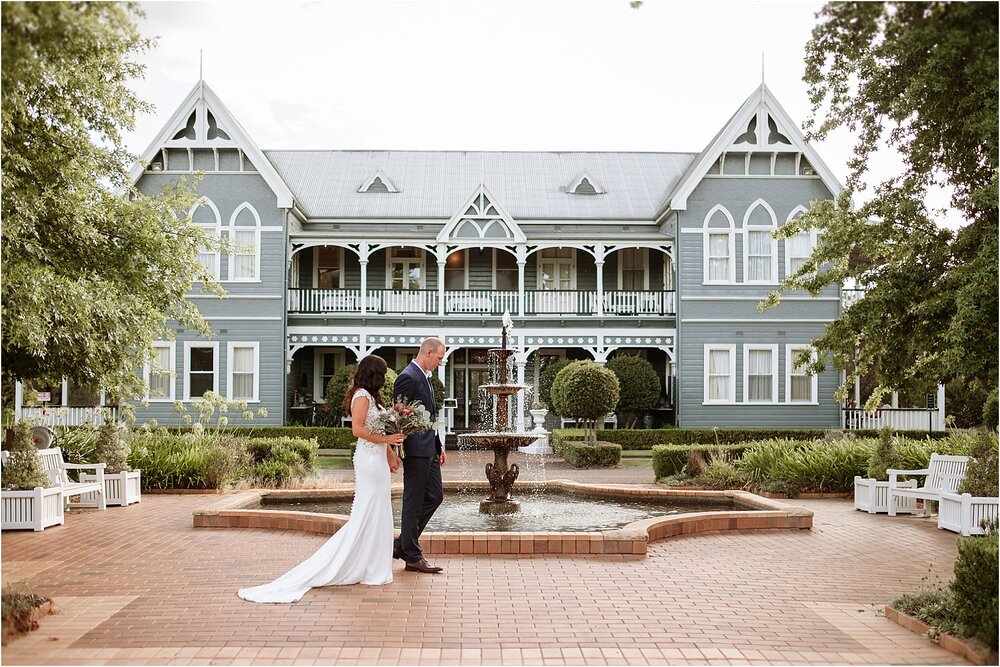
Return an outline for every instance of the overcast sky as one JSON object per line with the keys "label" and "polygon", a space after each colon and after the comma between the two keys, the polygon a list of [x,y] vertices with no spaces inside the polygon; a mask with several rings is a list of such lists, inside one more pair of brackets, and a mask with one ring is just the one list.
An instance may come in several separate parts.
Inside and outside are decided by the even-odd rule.
{"label": "overcast sky", "polygon": [[[802,82],[804,49],[822,2],[645,2],[640,9],[631,9],[627,0],[536,2],[397,2],[366,0],[359,2],[143,2],[146,18],[140,25],[145,35],[157,38],[157,46],[141,60],[147,65],[146,77],[134,86],[140,97],[156,105],[156,113],[142,118],[127,139],[133,152],[144,151],[199,77],[199,53],[203,51],[203,76],[261,148],[613,151],[701,151],[760,83],[763,70],[766,83],[800,127],[810,111],[806,85]],[[844,183],[853,141],[844,131],[815,146],[835,175]]]}

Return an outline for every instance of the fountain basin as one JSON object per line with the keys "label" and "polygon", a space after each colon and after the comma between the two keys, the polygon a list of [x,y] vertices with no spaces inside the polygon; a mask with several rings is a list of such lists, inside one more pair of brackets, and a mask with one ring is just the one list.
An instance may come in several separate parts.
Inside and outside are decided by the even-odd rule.
{"label": "fountain basin", "polygon": [[[456,555],[539,555],[554,554],[645,555],[649,542],[666,538],[707,532],[781,529],[812,529],[812,512],[739,490],[701,491],[615,485],[592,485],[563,480],[551,480],[547,482],[525,482],[514,485],[517,492],[528,493],[541,487],[547,492],[558,490],[580,495],[594,495],[604,498],[654,498],[666,501],[708,499],[733,502],[734,508],[645,518],[615,529],[582,531],[466,531],[425,532],[420,539],[425,553]],[[198,527],[264,528],[332,534],[347,521],[347,516],[287,510],[261,509],[261,499],[340,498],[348,501],[353,497],[353,487],[329,490],[252,490],[222,499],[193,513],[193,526]],[[487,482],[444,482],[445,490],[469,489],[481,492],[490,490]],[[401,493],[401,487],[396,485],[392,493]]]}

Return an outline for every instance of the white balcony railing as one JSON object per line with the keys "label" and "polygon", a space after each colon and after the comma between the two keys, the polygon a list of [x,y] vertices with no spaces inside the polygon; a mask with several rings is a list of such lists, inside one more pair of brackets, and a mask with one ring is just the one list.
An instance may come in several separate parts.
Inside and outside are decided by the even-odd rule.
{"label": "white balcony railing", "polygon": [[889,427],[895,430],[914,430],[937,431],[944,429],[944,425],[940,423],[939,413],[937,409],[915,408],[882,408],[872,412],[868,412],[862,409],[852,408],[844,408],[844,427],[851,430],[860,429],[872,429],[876,430],[885,427]]}
{"label": "white balcony railing", "polygon": [[118,420],[118,409],[113,407],[71,407],[65,406],[33,407],[21,406],[21,419],[37,425],[54,426],[77,426],[89,423],[100,425],[104,423],[104,410],[109,410],[113,422]]}
{"label": "white balcony railing", "polygon": [[[515,291],[479,290],[445,290],[439,312],[439,292],[435,290],[381,290],[367,290],[365,313],[373,315],[391,314],[461,315],[465,314],[498,316],[507,310],[516,315],[522,312],[519,294]],[[294,313],[330,313],[361,314],[361,291],[356,289],[293,288],[288,290],[288,311]],[[524,293],[524,315],[564,315],[597,316],[597,291],[560,290],[556,291],[529,291]],[[672,291],[610,291],[604,293],[602,314],[609,317],[620,316],[674,315],[676,311],[676,293]]]}

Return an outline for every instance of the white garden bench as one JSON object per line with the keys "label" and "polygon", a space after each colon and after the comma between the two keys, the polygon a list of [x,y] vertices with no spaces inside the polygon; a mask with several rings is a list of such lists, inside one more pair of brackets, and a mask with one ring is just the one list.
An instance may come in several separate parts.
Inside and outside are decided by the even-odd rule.
{"label": "white garden bench", "polygon": [[[617,414],[613,412],[606,414],[602,421],[603,425],[605,428],[609,426],[613,429],[617,429],[618,419]],[[560,428],[574,427],[578,426],[578,421],[574,418],[560,417],[561,424]]]}
{"label": "white garden bench", "polygon": [[[929,505],[931,501],[940,502],[941,494],[945,492],[954,493],[964,477],[969,460],[967,456],[932,454],[927,468],[916,470],[889,469],[888,516],[895,516],[899,499],[910,498],[923,500],[924,516],[928,516],[930,512]],[[902,488],[897,480],[900,475],[915,476],[925,476],[924,485],[916,488]]]}
{"label": "white garden bench", "polygon": [[[72,464],[64,462],[59,446],[46,449],[37,450],[43,468],[50,478],[53,487],[60,488],[67,507],[93,507],[95,500],[97,509],[106,510],[104,475],[105,464]],[[94,471],[87,475],[87,481],[74,482],[69,479],[67,474],[68,470]],[[76,502],[70,502],[70,498],[74,496],[82,496],[86,494],[94,494],[87,497],[93,501],[86,501],[82,498]]]}

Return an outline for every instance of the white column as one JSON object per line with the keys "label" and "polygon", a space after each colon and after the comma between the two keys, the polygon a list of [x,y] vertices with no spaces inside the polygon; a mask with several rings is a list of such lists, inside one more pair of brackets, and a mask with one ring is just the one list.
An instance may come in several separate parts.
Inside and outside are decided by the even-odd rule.
{"label": "white column", "polygon": [[[525,399],[523,390],[517,393],[517,407],[515,427],[515,432],[522,433],[527,430],[525,426],[525,407],[524,403]],[[517,368],[517,383],[523,386],[525,377],[526,358],[522,353],[518,353],[515,359]],[[519,349],[523,349],[523,337],[519,336],[518,345]]]}
{"label": "white column", "polygon": [[18,380],[15,385],[15,405],[14,412],[15,422],[20,420],[23,403],[23,384]]}
{"label": "white column", "polygon": [[[369,260],[369,244],[365,242],[360,245],[359,252],[359,261],[361,269],[360,286],[360,312],[362,316],[366,316],[368,303],[367,294],[367,267]],[[363,349],[363,345],[360,347]]]}
{"label": "white column", "polygon": [[898,392],[892,391],[890,399],[890,407],[895,409],[899,407],[898,402]]}
{"label": "white column", "polygon": [[597,302],[596,306],[597,310],[596,315],[599,317],[603,317],[604,313],[604,302],[603,304],[604,294],[603,273],[604,263],[603,259],[595,262],[597,283]]}
{"label": "white column", "polygon": [[526,297],[525,282],[525,272],[526,260],[519,256],[517,260],[518,272],[518,290],[519,316],[524,317],[525,315],[525,301]]}
{"label": "white column", "polygon": [[[442,446],[444,452],[446,435],[448,430],[448,413],[444,411],[443,405],[437,406],[438,428],[438,433]],[[438,378],[445,386],[447,358],[437,368]]]}
{"label": "white column", "polygon": [[[444,302],[445,280],[444,282],[446,260],[440,260],[437,262],[438,266],[438,306],[437,310],[439,318],[444,316]],[[465,270],[469,270],[467,266]]]}
{"label": "white column", "polygon": [[937,390],[937,430],[945,430],[945,419],[946,415],[945,406],[945,387],[943,384],[939,384]]}

